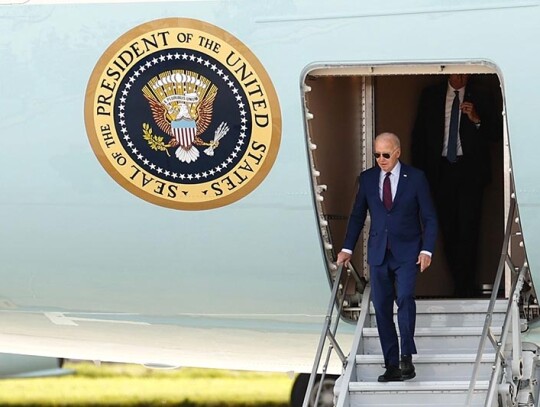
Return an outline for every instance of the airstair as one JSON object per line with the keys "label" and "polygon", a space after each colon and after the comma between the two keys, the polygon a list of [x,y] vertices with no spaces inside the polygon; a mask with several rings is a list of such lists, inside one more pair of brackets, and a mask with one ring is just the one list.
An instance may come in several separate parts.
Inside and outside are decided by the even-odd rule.
{"label": "airstair", "polygon": [[[332,293],[303,407],[317,406],[320,394],[313,395],[312,390],[317,377],[324,379],[331,354],[335,351],[343,364],[343,370],[334,387],[334,405],[338,407],[443,406],[475,406],[492,407],[511,406],[528,407],[539,406],[540,351],[536,345],[523,342],[522,335],[532,317],[538,317],[538,307],[526,258],[519,266],[513,263],[509,245],[512,236],[521,235],[511,223],[519,223],[514,199],[512,201],[501,258],[490,299],[447,299],[417,300],[417,319],[415,337],[418,353],[412,358],[416,368],[416,377],[408,381],[380,383],[376,380],[385,370],[371,298],[370,284],[365,285],[360,302],[352,308],[347,288],[351,277],[357,282],[361,280],[354,270],[337,269],[334,277]],[[352,346],[346,357],[337,339],[339,321],[345,316],[355,315],[356,329]],[[504,274],[511,278],[511,289],[505,299],[498,296]],[[327,351],[324,363],[319,368],[325,347]],[[338,312],[339,318],[333,318],[334,310]]]}
{"label": "airstair", "polygon": [[[379,383],[376,378],[384,372],[384,363],[378,336],[374,311],[370,299],[370,285],[365,288],[362,306],[366,310],[361,312],[351,352],[345,360],[343,373],[336,383],[334,391],[334,405],[338,407],[443,406],[538,406],[538,350],[536,345],[528,345],[521,342],[521,332],[527,329],[526,320],[518,316],[518,301],[502,299],[491,302],[492,308],[490,313],[490,301],[481,299],[467,300],[417,300],[417,326],[414,338],[420,353],[413,358],[416,369],[416,377],[410,381]],[[333,337],[331,348],[339,346]]]}
{"label": "airstair", "polygon": [[[363,328],[360,333],[359,350],[354,359],[353,373],[348,385],[344,387],[342,382],[337,385],[337,395],[343,391],[348,393],[345,397],[341,397],[343,405],[356,406],[466,406],[470,382],[473,374],[489,301],[485,300],[425,300],[417,302],[417,327],[415,336],[419,354],[414,357],[417,377],[409,381],[384,383],[377,382],[377,377],[384,372],[384,363],[377,331],[373,307],[369,305],[369,311]],[[472,393],[471,406],[483,406],[488,390],[493,367],[496,357],[494,350],[482,352],[478,366],[478,376]],[[496,339],[500,338],[506,312],[506,301],[497,301],[494,306],[492,331]]]}

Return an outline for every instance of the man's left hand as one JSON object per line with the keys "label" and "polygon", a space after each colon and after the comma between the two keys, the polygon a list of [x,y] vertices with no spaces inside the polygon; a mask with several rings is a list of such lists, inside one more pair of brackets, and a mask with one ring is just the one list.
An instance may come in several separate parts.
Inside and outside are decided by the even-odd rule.
{"label": "man's left hand", "polygon": [[418,257],[418,260],[416,264],[418,264],[420,268],[421,273],[422,272],[428,268],[430,266],[431,262],[431,258],[429,255],[422,253],[420,253]]}
{"label": "man's left hand", "polygon": [[480,118],[477,113],[473,103],[471,102],[463,102],[460,106],[461,109],[463,113],[464,113],[468,116],[469,120],[476,124],[480,122]]}

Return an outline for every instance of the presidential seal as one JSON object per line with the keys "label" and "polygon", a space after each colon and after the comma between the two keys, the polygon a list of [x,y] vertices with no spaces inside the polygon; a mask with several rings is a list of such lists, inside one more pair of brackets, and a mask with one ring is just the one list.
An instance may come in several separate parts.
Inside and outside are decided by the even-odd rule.
{"label": "presidential seal", "polygon": [[176,209],[197,210],[220,207],[235,202],[254,190],[268,174],[276,158],[281,138],[281,117],[277,95],[264,68],[247,47],[226,31],[207,23],[193,19],[172,18],[152,21],[136,27],[119,38],[105,52],[97,63],[88,84],[85,103],[85,123],[91,145],[99,161],[112,178],[131,193],[154,204]]}

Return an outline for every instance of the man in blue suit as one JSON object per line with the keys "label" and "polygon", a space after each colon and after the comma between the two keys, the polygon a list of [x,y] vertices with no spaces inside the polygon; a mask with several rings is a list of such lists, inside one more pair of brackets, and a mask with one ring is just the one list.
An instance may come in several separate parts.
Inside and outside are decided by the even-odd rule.
{"label": "man in blue suit", "polygon": [[[401,151],[399,138],[393,133],[382,133],[375,138],[375,157],[378,165],[361,173],[358,191],[349,221],[342,251],[338,255],[337,264],[348,264],[369,210],[371,221],[368,244],[367,259],[370,269],[370,277],[372,289],[372,299],[376,314],[377,325],[386,368],[386,372],[377,379],[381,382],[407,380],[416,376],[411,356],[417,353],[414,337],[416,314],[416,307],[414,295],[418,269],[421,273],[430,266],[437,235],[437,220],[426,177],[422,171],[401,163],[399,159]],[[398,307],[398,322],[401,339],[401,369],[399,360],[400,349],[393,317],[394,299]]]}

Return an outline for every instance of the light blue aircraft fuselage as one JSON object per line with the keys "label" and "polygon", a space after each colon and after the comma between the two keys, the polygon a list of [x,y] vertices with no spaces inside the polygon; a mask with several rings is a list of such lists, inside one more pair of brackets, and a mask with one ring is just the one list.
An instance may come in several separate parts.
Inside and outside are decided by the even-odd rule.
{"label": "light blue aircraft fuselage", "polygon": [[[536,1],[384,1],[282,1],[195,1],[91,4],[29,4],[0,6],[0,175],[1,195],[0,270],[2,303],[0,349],[4,352],[140,363],[285,371],[309,371],[329,297],[328,266],[318,215],[310,148],[309,106],[305,105],[306,82],[311,77],[341,75],[373,76],[445,74],[449,70],[496,75],[500,83],[506,130],[500,152],[504,165],[502,202],[510,196],[508,179],[513,178],[529,266],[538,287],[540,233],[537,120],[540,59],[536,55],[540,10]],[[181,180],[152,181],[152,191],[142,192],[145,176],[159,176],[123,146],[135,164],[123,176],[111,157],[122,138],[117,115],[121,106],[142,111],[154,134],[162,137],[163,147],[172,138],[159,126],[144,95],[128,92],[126,103],[114,101],[132,73],[134,77],[139,65],[118,57],[125,48],[142,63],[154,53],[186,49],[228,67],[236,84],[228,86],[222,75],[211,80],[218,88],[207,133],[198,135],[204,144],[214,140],[220,118],[231,128],[213,150],[217,160],[236,134],[233,121],[244,117],[239,109],[230,120],[219,98],[235,87],[243,89],[253,130],[269,131],[264,141],[252,139],[249,150],[238,144],[241,153],[251,169],[230,177],[211,178],[208,189],[184,194]],[[186,103],[192,118],[200,114],[207,89],[185,79],[155,85],[155,100],[166,123]],[[195,163],[180,162],[175,152],[182,144],[151,150],[139,125],[128,126],[130,136],[157,158],[182,171],[212,158],[201,144]],[[179,35],[153,37],[155,46],[140,39],[156,30],[172,30],[170,24],[214,36],[212,41],[181,42]],[[258,100],[247,78],[251,67],[265,87]],[[166,85],[194,99],[159,97]],[[178,64],[178,72],[164,64],[162,70],[187,76],[197,68]],[[107,123],[118,126],[111,151],[107,146]],[[161,181],[171,195],[154,199]],[[233,64],[233,55],[248,61],[243,70]],[[245,176],[246,190],[236,195]],[[222,51],[232,42],[235,52]],[[321,194],[326,198],[334,193],[331,188]],[[353,183],[356,172],[342,182]],[[230,192],[229,200],[217,200]]]}

